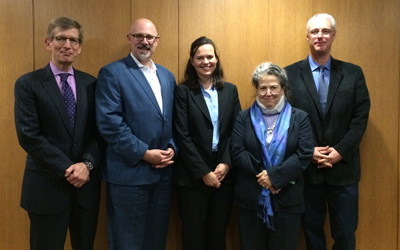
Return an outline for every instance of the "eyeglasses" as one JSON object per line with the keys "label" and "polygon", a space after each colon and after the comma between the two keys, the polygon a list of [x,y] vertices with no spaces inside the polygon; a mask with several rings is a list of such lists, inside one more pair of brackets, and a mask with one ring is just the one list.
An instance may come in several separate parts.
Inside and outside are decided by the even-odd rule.
{"label": "eyeglasses", "polygon": [[319,35],[320,31],[324,37],[325,35],[325,37],[330,35],[333,31],[329,29],[325,29],[319,30],[320,29],[316,29],[312,30],[308,33],[313,37],[317,37]]}
{"label": "eyeglasses", "polygon": [[282,89],[278,86],[268,86],[270,87],[264,86],[260,86],[262,87],[258,87],[258,91],[261,95],[265,95],[268,91],[269,89],[270,94],[276,94]]}
{"label": "eyeglasses", "polygon": [[154,42],[157,38],[158,40],[159,36],[148,35],[138,34],[128,34],[131,35],[136,41],[140,41],[144,40],[145,37],[148,42]]}
{"label": "eyeglasses", "polygon": [[64,44],[65,44],[68,39],[70,43],[70,45],[74,46],[80,44],[80,40],[77,38],[69,38],[61,36],[56,36],[55,39],[58,43],[63,45]]}

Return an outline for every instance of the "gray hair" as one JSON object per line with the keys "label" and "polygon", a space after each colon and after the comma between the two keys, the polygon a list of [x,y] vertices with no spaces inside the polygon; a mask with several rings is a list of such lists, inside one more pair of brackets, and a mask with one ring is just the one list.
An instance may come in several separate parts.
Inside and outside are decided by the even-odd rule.
{"label": "gray hair", "polygon": [[264,75],[275,75],[279,80],[280,85],[282,89],[286,90],[286,89],[288,82],[288,78],[285,70],[281,68],[277,65],[270,62],[267,62],[260,64],[255,70],[252,76],[252,81],[253,85],[257,90],[259,83],[259,79]]}
{"label": "gray hair", "polygon": [[311,22],[317,19],[329,20],[332,26],[332,30],[335,31],[336,29],[336,24],[335,20],[331,15],[324,13],[319,13],[321,14],[317,14],[310,18],[307,23],[307,31],[308,33]]}
{"label": "gray hair", "polygon": [[79,33],[79,42],[82,43],[83,41],[83,29],[81,25],[75,20],[71,18],[67,17],[60,17],[53,19],[50,23],[48,27],[47,34],[47,38],[51,40],[53,40],[54,36],[54,29],[58,27],[63,31],[66,30],[74,28],[78,29]]}

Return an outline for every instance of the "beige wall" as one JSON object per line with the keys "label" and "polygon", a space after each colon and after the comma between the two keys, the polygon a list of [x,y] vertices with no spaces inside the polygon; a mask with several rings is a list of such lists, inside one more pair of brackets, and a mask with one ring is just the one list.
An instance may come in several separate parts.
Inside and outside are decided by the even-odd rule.
{"label": "beige wall", "polygon": [[[116,1],[98,0],[72,1],[51,0],[0,0],[0,78],[2,82],[0,89],[0,130],[2,137],[0,141],[1,154],[0,181],[0,245],[2,249],[28,249],[29,239],[29,220],[25,212],[19,206],[20,189],[24,168],[25,152],[18,146],[13,119],[13,89],[16,79],[23,74],[48,64],[49,56],[44,47],[44,40],[48,23],[55,16],[66,15],[75,18],[85,27],[85,38],[82,53],[75,64],[77,68],[95,75],[101,66],[125,56],[130,52],[126,37],[131,21],[139,17],[147,17],[153,20],[162,38],[153,59],[170,69],[178,80],[182,80],[191,42],[199,36],[205,35],[213,39],[218,48],[227,81],[235,83],[238,87],[242,108],[248,108],[253,101],[250,78],[255,66],[264,61],[271,61],[283,66],[305,58],[307,54],[305,27],[307,21],[314,13],[325,12],[332,14],[337,22],[337,34],[332,53],[334,57],[360,65],[364,71],[370,92],[372,105],[368,127],[361,145],[362,161],[362,180],[360,184],[360,198],[359,227],[357,231],[357,249],[373,249],[396,250],[400,244],[399,215],[400,199],[399,188],[399,141],[399,99],[400,95],[399,84],[400,53],[399,28],[399,0],[366,1],[362,0],[345,1],[287,0],[276,1],[266,0],[201,0],[122,0]],[[107,249],[107,238],[104,191],[103,194],[95,249]],[[179,217],[174,203],[169,232],[168,250],[179,249]],[[233,250],[240,249],[236,219],[233,219],[228,232],[228,249]],[[303,239],[300,249],[305,249]],[[68,242],[65,249],[72,249]]]}

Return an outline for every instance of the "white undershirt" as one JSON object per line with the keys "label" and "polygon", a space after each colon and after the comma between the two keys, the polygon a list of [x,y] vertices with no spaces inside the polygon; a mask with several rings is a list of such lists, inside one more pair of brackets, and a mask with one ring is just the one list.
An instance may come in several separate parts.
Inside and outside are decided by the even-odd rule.
{"label": "white undershirt", "polygon": [[161,89],[161,85],[158,78],[156,73],[157,69],[156,66],[152,60],[150,60],[150,64],[149,67],[146,66],[140,63],[131,53],[131,56],[141,70],[145,76],[154,94],[161,111],[162,114],[163,112],[162,96]]}

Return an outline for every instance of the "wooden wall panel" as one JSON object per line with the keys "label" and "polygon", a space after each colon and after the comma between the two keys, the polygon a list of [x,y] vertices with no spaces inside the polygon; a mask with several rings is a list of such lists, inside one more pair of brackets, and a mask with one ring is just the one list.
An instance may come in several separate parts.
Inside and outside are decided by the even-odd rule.
{"label": "wooden wall panel", "polygon": [[[400,75],[399,0],[369,1],[358,0],[350,1],[284,0],[280,1],[262,0],[243,1],[239,0],[208,0],[198,1],[176,0],[137,0],[125,1],[89,0],[54,1],[38,0],[0,0],[0,26],[3,48],[0,58],[0,76],[3,81],[0,91],[0,100],[2,165],[0,173],[4,180],[0,185],[0,245],[6,249],[27,249],[29,244],[29,220],[26,214],[19,206],[19,202],[25,156],[16,139],[13,117],[13,89],[15,81],[22,74],[44,66],[49,62],[49,53],[45,50],[44,41],[49,21],[56,16],[65,15],[75,18],[82,24],[85,30],[83,49],[74,66],[96,76],[101,66],[126,56],[130,50],[125,36],[133,19],[146,16],[154,22],[161,37],[159,45],[153,57],[154,61],[170,69],[175,75],[178,82],[182,80],[189,54],[190,44],[198,37],[204,35],[212,39],[216,44],[225,73],[225,78],[238,86],[242,108],[248,108],[254,100],[254,92],[250,82],[253,69],[262,62],[269,61],[284,66],[307,57],[308,51],[305,29],[307,20],[315,13],[326,12],[332,14],[337,22],[337,33],[332,53],[335,58],[355,63],[363,68],[370,92],[372,105],[368,127],[361,145],[362,163],[362,179],[360,185],[360,200],[359,227],[357,231],[357,249],[397,249],[400,244],[399,215],[400,202],[399,121]],[[175,200],[172,209],[167,250],[180,249],[180,224]],[[105,208],[105,193],[102,200],[95,249],[108,249]],[[227,234],[229,250],[240,249],[236,219],[234,215]],[[305,249],[303,239],[299,249]],[[68,242],[65,249],[72,249]],[[328,239],[328,244],[332,246],[332,239]]]}
{"label": "wooden wall panel", "polygon": [[287,1],[269,2],[269,6],[268,15],[269,15],[268,30],[269,47],[267,60],[275,63],[282,67],[284,67],[300,60],[305,59],[308,54],[308,44],[306,38],[306,24],[309,18],[313,15],[312,8],[312,0],[301,1],[291,0],[285,0]]}
{"label": "wooden wall panel", "polygon": [[0,32],[2,35],[0,38],[1,47],[0,60],[0,77],[1,81],[0,94],[0,135],[1,160],[0,175],[2,180],[0,184],[0,248],[5,249],[27,249],[28,240],[26,240],[29,233],[28,222],[28,217],[24,210],[19,207],[20,201],[20,189],[24,170],[25,154],[18,144],[14,124],[14,86],[15,82],[20,75],[33,69],[33,49],[32,15],[31,11],[32,7],[32,2],[28,0],[15,1],[11,0],[0,0]]}

